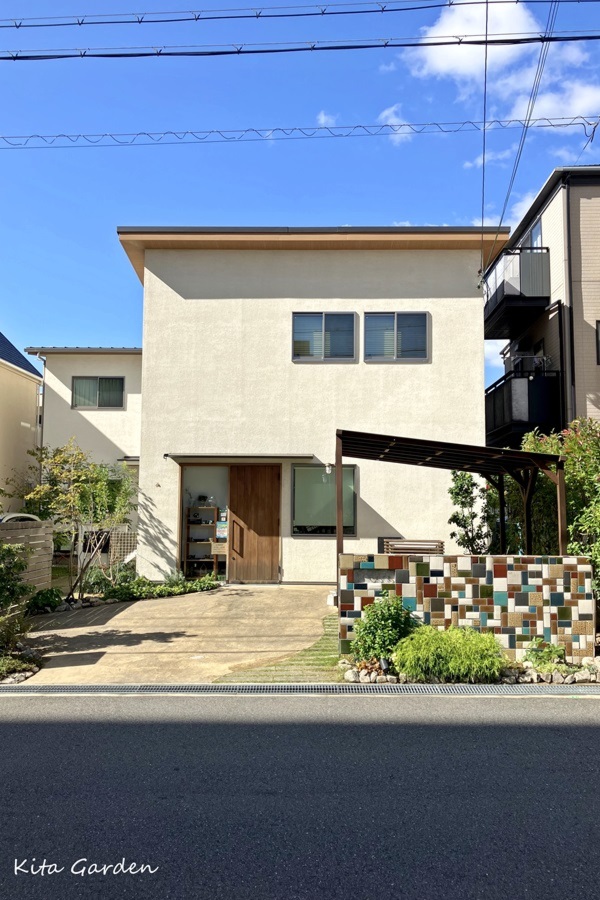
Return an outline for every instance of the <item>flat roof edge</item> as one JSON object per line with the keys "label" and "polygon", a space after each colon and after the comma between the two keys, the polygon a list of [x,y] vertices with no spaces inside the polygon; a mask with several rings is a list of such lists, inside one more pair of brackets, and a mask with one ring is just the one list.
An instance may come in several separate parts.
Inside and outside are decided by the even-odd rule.
{"label": "flat roof edge", "polygon": [[[319,227],[254,226],[117,226],[117,233],[124,235],[138,234],[143,235],[174,234],[220,234],[225,235],[248,234],[264,235],[291,234],[392,234],[453,234],[495,234],[498,229],[494,226],[345,226]],[[498,232],[502,234],[509,234],[510,226],[502,226]]]}
{"label": "flat roof edge", "polygon": [[121,354],[142,355],[142,348],[138,347],[41,347],[26,347],[25,352],[31,355],[46,354],[44,355],[55,354]]}

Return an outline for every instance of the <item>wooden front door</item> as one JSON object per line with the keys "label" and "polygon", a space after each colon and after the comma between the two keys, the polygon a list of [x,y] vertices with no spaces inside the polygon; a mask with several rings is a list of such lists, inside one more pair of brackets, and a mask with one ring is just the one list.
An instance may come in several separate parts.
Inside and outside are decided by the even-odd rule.
{"label": "wooden front door", "polygon": [[279,465],[231,465],[230,470],[230,495],[229,504],[230,528],[229,565],[228,576],[230,581],[257,583],[279,583],[280,518],[280,497],[281,471]]}

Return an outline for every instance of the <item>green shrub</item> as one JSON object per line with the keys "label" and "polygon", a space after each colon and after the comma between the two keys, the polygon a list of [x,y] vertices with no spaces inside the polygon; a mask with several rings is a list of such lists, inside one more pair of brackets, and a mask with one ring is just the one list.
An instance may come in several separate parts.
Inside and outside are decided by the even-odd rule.
{"label": "green shrub", "polygon": [[186,580],[184,573],[180,570],[172,570],[166,578],[164,583],[166,587],[173,589],[180,589],[185,590]]}
{"label": "green shrub", "polygon": [[37,591],[28,601],[26,608],[26,614],[34,616],[37,612],[44,611],[47,607],[54,611],[63,601],[62,592],[57,588],[49,588]]}
{"label": "green shrub", "polygon": [[498,680],[501,671],[508,663],[500,645],[492,633],[481,633],[469,628],[452,627],[444,632],[430,626],[423,626],[414,633],[400,641],[392,657],[395,668],[413,681],[429,681],[435,678],[442,682],[453,682],[488,683]]}
{"label": "green shrub", "polygon": [[20,545],[0,544],[0,655],[13,647],[21,635],[28,630],[24,623],[23,618],[25,607],[25,599],[32,589],[21,578],[27,567],[27,555],[24,547]]}
{"label": "green shrub", "polygon": [[398,641],[410,634],[419,623],[403,605],[401,598],[387,594],[380,601],[376,601],[364,610],[362,619],[356,619],[354,627],[355,638],[351,645],[354,658],[359,661],[372,659],[389,658]]}
{"label": "green shrub", "polygon": [[4,678],[17,672],[26,671],[31,670],[32,664],[31,662],[25,662],[18,658],[8,655],[10,656],[0,656],[0,679]]}
{"label": "green shrub", "polygon": [[0,544],[0,610],[7,609],[19,604],[27,594],[31,592],[31,588],[21,578],[27,567],[27,554],[23,545]]}
{"label": "green shrub", "polygon": [[12,611],[8,613],[4,614],[0,611],[0,654],[11,651],[22,636],[26,634],[31,626],[24,621],[24,615],[22,609],[16,612]]}
{"label": "green shrub", "polygon": [[553,668],[555,664],[565,664],[565,647],[545,642],[543,638],[538,636],[533,639],[528,646],[524,658],[527,661],[531,661],[537,669],[544,670],[549,666]]}
{"label": "green shrub", "polygon": [[161,598],[214,589],[218,584],[212,576],[208,575],[192,581],[187,581],[177,578],[175,582],[155,583],[144,577],[140,576],[129,582],[117,585],[112,585],[104,591],[104,599],[114,598],[123,601],[129,600]]}

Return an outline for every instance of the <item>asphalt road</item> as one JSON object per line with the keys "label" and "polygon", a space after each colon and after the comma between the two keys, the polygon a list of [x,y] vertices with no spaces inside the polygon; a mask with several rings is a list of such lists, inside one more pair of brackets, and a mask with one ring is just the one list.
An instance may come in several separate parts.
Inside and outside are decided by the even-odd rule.
{"label": "asphalt road", "polygon": [[[442,900],[559,900],[597,896],[600,861],[600,818],[597,805],[600,749],[600,700],[592,699],[440,697],[204,697],[160,696],[0,696],[0,898],[66,900],[73,898],[184,898],[188,900],[295,900],[299,898]],[[125,866],[147,864],[158,871],[133,874],[77,874],[88,867],[119,863],[125,857]],[[29,874],[45,860],[65,870],[55,874]]]}

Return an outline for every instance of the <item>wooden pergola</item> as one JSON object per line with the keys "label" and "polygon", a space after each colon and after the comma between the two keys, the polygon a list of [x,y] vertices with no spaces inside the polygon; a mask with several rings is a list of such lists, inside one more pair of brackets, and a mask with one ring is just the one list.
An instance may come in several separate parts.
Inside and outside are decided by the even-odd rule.
{"label": "wooden pergola", "polygon": [[335,460],[336,486],[336,550],[338,555],[343,552],[343,520],[342,459],[347,457],[468,472],[481,475],[498,490],[499,498],[501,553],[506,555],[505,476],[513,478],[519,486],[524,503],[525,551],[530,556],[532,549],[531,508],[537,476],[541,472],[557,486],[557,519],[559,555],[566,555],[568,539],[564,469],[565,457],[553,454],[533,453],[517,450],[409,438],[343,430],[337,430]]}

